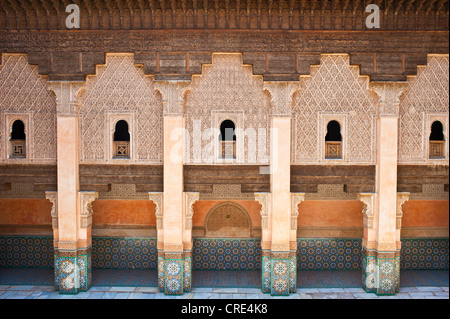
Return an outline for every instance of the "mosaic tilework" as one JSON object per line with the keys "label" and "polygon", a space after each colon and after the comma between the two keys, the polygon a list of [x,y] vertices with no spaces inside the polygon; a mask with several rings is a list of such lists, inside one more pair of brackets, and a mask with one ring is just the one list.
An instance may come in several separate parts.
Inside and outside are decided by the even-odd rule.
{"label": "mosaic tilework", "polygon": [[153,238],[108,238],[92,237],[92,267],[97,268],[130,269],[157,269],[157,241]]}
{"label": "mosaic tilework", "polygon": [[193,270],[256,270],[261,269],[261,245],[260,240],[252,239],[193,239],[193,254],[192,258],[193,266]]}
{"label": "mosaic tilework", "polygon": [[398,291],[399,287],[397,286],[399,283],[398,261],[398,257],[394,258],[378,258],[378,279],[376,295],[394,295]]}
{"label": "mosaic tilework", "polygon": [[192,257],[188,256],[190,257],[184,257],[183,266],[183,288],[184,292],[190,292],[192,289]]}
{"label": "mosaic tilework", "polygon": [[89,253],[84,255],[80,255],[77,257],[78,275],[78,279],[79,291],[87,291],[91,286],[92,278],[91,257],[91,253]]}
{"label": "mosaic tilework", "polygon": [[76,265],[77,261],[77,257],[65,257],[55,256],[55,287],[60,293],[67,294],[77,294],[77,269]]}
{"label": "mosaic tilework", "polygon": [[165,283],[165,294],[172,295],[178,295],[183,294],[183,259],[165,259],[165,276],[166,274]]}
{"label": "mosaic tilework", "polygon": [[0,239],[0,268],[8,267],[47,268],[54,268],[54,258],[53,237],[36,237],[2,236]]}
{"label": "mosaic tilework", "polygon": [[296,265],[296,261],[297,259],[295,254],[292,254],[289,261],[289,292],[292,293],[296,292],[297,272]]}
{"label": "mosaic tilework", "polygon": [[362,259],[362,255],[361,251],[362,247],[362,240],[359,239],[332,238],[328,239],[297,239],[297,270],[357,270],[361,269]]}
{"label": "mosaic tilework", "polygon": [[400,263],[401,269],[417,269],[430,270],[449,269],[449,239],[402,239],[402,243]]}
{"label": "mosaic tilework", "polygon": [[271,281],[270,283],[271,277],[271,258],[266,256],[262,257],[262,292],[265,293],[270,293]]}
{"label": "mosaic tilework", "polygon": [[165,261],[164,257],[158,256],[158,287],[160,292],[164,292],[165,288]]}
{"label": "mosaic tilework", "polygon": [[56,290],[63,294],[75,294],[81,291],[87,291],[91,286],[92,279],[91,258],[91,251],[85,251],[85,253],[77,256],[66,256],[67,253],[62,252],[62,255],[55,254],[55,261],[54,281]]}
{"label": "mosaic tilework", "polygon": [[271,261],[272,274],[271,279],[271,295],[275,296],[288,295],[290,291],[289,287],[290,281],[290,270],[289,272],[290,266],[290,259],[272,258]]}
{"label": "mosaic tilework", "polygon": [[375,256],[367,256],[363,253],[362,264],[363,268],[362,275],[362,288],[367,292],[376,292],[377,278],[377,260]]}

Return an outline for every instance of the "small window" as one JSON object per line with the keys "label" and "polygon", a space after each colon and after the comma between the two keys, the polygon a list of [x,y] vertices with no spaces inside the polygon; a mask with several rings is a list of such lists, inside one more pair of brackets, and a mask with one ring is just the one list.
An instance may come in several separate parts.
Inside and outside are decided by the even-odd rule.
{"label": "small window", "polygon": [[24,124],[21,120],[17,120],[12,124],[10,143],[10,157],[13,158],[25,158],[26,156],[26,139],[25,128]]}
{"label": "small window", "polygon": [[337,121],[333,120],[328,123],[327,128],[327,133],[325,137],[325,159],[342,159],[342,140],[340,124]]}
{"label": "small window", "polygon": [[444,158],[444,141],[445,143],[444,137],[443,124],[439,121],[434,121],[432,124],[430,137],[429,138],[429,158],[431,159],[435,159]]}
{"label": "small window", "polygon": [[220,128],[219,142],[221,143],[221,158],[228,159],[236,159],[236,142],[235,125],[233,121],[229,120],[226,120],[221,123]]}
{"label": "small window", "polygon": [[116,123],[113,140],[114,148],[114,158],[130,158],[130,136],[129,131],[128,124],[125,120],[120,120]]}

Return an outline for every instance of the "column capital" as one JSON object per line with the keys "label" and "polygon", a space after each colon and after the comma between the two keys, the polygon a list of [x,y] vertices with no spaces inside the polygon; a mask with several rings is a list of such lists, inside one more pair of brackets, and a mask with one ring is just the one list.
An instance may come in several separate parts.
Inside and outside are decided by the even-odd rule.
{"label": "column capital", "polygon": [[77,104],[78,102],[77,97],[79,92],[84,88],[85,82],[56,81],[54,82],[48,82],[48,88],[55,93],[56,97],[57,116],[69,117],[73,117],[77,115]]}
{"label": "column capital", "polygon": [[410,196],[410,193],[408,192],[398,192],[397,194],[397,198],[396,217],[396,229],[401,229],[401,220],[403,216],[403,213],[402,206],[405,202],[409,200]]}
{"label": "column capital", "polygon": [[80,222],[81,228],[88,228],[92,226],[92,217],[93,211],[92,206],[92,202],[96,200],[99,196],[98,192],[92,191],[81,191],[80,193],[79,191],[80,197],[81,208],[80,215]]}
{"label": "column capital", "polygon": [[185,216],[186,220],[185,227],[186,230],[191,230],[192,228],[192,219],[194,211],[193,210],[193,206],[195,202],[199,200],[200,193],[198,192],[184,192],[185,200]]}
{"label": "column capital", "polygon": [[154,86],[157,91],[159,91],[162,97],[163,108],[163,112],[164,116],[179,116],[183,114],[183,102],[184,96],[187,91],[190,87],[191,82],[187,81],[154,81]]}
{"label": "column capital", "polygon": [[297,230],[297,220],[299,212],[298,209],[298,205],[305,200],[305,193],[291,193],[291,230]]}
{"label": "column capital", "polygon": [[162,231],[163,227],[163,201],[164,193],[162,192],[150,192],[148,193],[149,197],[149,200],[153,201],[155,203],[156,207],[157,229]]}
{"label": "column capital", "polygon": [[364,204],[363,209],[363,219],[364,227],[369,229],[373,229],[374,227],[374,209],[375,197],[375,193],[358,193],[356,198]]}
{"label": "column capital", "polygon": [[378,95],[379,101],[379,108],[378,113],[379,117],[398,117],[399,113],[399,109],[400,97],[406,89],[408,84],[407,82],[370,82],[369,87],[372,91]]}
{"label": "column capital", "polygon": [[280,117],[291,117],[293,98],[293,94],[298,90],[299,86],[298,82],[282,81],[278,81],[276,82],[264,82],[264,90],[266,90],[270,93],[271,97],[271,103],[273,107],[273,116]]}
{"label": "column capital", "polygon": [[57,202],[58,198],[57,193],[56,191],[46,191],[45,193],[46,199],[50,201],[53,204],[51,210],[52,223],[52,227],[53,229],[57,229],[58,227],[58,209]]}
{"label": "column capital", "polygon": [[256,201],[262,206],[260,212],[262,220],[262,226],[261,224],[262,229],[269,229],[269,220],[271,208],[271,193],[265,192],[254,192],[255,200]]}

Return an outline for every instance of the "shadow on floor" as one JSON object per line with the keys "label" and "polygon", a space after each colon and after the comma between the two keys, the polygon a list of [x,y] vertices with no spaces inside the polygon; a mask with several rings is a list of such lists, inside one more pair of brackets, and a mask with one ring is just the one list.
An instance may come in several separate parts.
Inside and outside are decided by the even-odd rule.
{"label": "shadow on floor", "polygon": [[[202,270],[192,272],[192,287],[196,288],[200,287],[243,288],[261,288],[261,271],[214,271]],[[92,269],[92,286],[123,286],[146,287],[156,287],[158,282],[156,270],[107,269]],[[297,271],[297,288],[344,288],[361,287],[361,271],[338,271],[327,270],[323,271]],[[54,273],[52,268],[0,268],[0,285],[54,285]],[[449,287],[449,270],[401,270],[400,287],[415,287],[426,286]]]}

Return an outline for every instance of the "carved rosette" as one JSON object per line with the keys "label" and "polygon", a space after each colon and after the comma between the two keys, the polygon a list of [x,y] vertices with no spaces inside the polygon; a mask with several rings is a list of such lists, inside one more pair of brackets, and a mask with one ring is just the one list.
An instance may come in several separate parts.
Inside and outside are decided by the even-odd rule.
{"label": "carved rosette", "polygon": [[397,193],[397,197],[396,216],[396,229],[401,229],[401,222],[403,215],[402,206],[405,202],[409,200],[410,194],[409,192],[400,192],[402,193]]}
{"label": "carved rosette", "polygon": [[49,82],[48,85],[49,89],[55,93],[56,97],[57,116],[62,117],[72,117],[76,116],[77,112],[77,96],[79,92],[84,86],[84,82],[70,82],[63,81],[59,82]]}
{"label": "carved rosette", "polygon": [[80,192],[81,211],[80,214],[80,222],[81,228],[88,228],[92,226],[92,213],[93,215],[92,202],[95,201],[98,197],[98,192]]}
{"label": "carved rosette", "polygon": [[190,86],[190,82],[184,81],[155,81],[154,83],[155,89],[161,93],[163,106],[163,111],[164,115],[178,115],[178,116],[183,114],[183,105],[184,95]]}
{"label": "carved rosette", "polygon": [[194,211],[193,210],[193,206],[195,202],[199,200],[200,193],[196,192],[186,192],[184,193],[185,199],[185,230],[191,230],[192,228],[192,219]]}
{"label": "carved rosette", "polygon": [[158,230],[162,230],[163,228],[163,193],[161,192],[150,192],[148,193],[149,197],[149,200],[153,201],[155,203],[156,207],[157,231]]}
{"label": "carved rosette", "polygon": [[357,195],[357,199],[362,202],[363,202],[364,206],[363,207],[363,219],[364,227],[369,229],[373,229],[374,225],[374,206],[375,194],[373,193],[360,193]]}
{"label": "carved rosette", "polygon": [[53,204],[51,210],[52,224],[52,228],[54,229],[58,229],[58,217],[57,198],[57,192],[51,191],[45,191],[46,199],[50,201]]}
{"label": "carved rosette", "polygon": [[299,211],[298,210],[298,205],[305,200],[305,193],[291,193],[291,230],[296,230],[297,228],[297,223]]}
{"label": "carved rosette", "polygon": [[255,197],[255,200],[262,205],[261,210],[261,218],[262,218],[261,222],[261,226],[263,230],[268,230],[269,228],[269,221],[271,205],[271,194],[269,193],[254,193]]}
{"label": "carved rosette", "polygon": [[379,116],[390,116],[399,117],[399,111],[400,97],[407,87],[407,82],[371,82],[369,85],[371,90],[377,94],[379,98]]}

